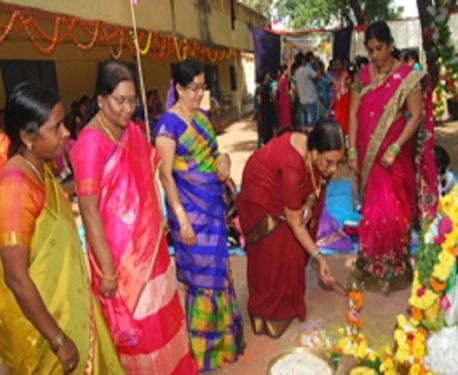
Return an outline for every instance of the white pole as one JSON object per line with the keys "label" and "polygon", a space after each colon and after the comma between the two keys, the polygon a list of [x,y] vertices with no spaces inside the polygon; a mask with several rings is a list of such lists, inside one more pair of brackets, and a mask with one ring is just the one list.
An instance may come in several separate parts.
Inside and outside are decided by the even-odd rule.
{"label": "white pole", "polygon": [[130,5],[130,9],[132,21],[134,37],[134,43],[136,55],[136,59],[138,72],[139,81],[141,94],[141,99],[144,112],[144,117],[146,125],[148,142],[151,142],[150,129],[148,113],[146,99],[146,94],[144,84],[143,73],[138,40],[137,25],[133,0],[129,0]]}

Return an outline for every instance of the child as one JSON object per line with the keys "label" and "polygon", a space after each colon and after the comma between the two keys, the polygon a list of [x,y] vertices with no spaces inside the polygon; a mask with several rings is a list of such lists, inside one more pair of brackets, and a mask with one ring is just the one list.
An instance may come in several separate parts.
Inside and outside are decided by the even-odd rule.
{"label": "child", "polygon": [[456,180],[452,172],[449,171],[450,157],[446,150],[441,146],[436,145],[434,148],[434,152],[435,158],[438,174],[438,190],[441,197],[449,193],[453,188],[456,183]]}

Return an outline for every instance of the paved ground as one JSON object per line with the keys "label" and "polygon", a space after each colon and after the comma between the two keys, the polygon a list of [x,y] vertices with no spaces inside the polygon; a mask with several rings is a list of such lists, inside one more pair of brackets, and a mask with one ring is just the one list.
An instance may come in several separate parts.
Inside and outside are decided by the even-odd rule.
{"label": "paved ground", "polygon": [[[234,274],[236,288],[241,305],[245,324],[245,336],[247,344],[245,355],[236,363],[225,365],[217,374],[251,375],[266,374],[269,363],[278,353],[295,345],[301,326],[301,322],[295,321],[280,339],[274,340],[264,336],[257,336],[252,333],[246,309],[247,299],[246,268],[246,257],[232,257],[232,267]],[[364,324],[363,332],[373,347],[379,349],[391,342],[391,336],[397,314],[406,312],[409,291],[405,290],[393,293],[388,296],[368,292],[364,292],[364,306],[362,313]],[[307,269],[307,290],[306,297],[308,309],[307,321],[318,320],[324,325],[331,336],[336,334],[336,329],[345,324],[347,300],[344,296],[332,291],[326,291],[319,287],[317,281],[316,271],[312,269]],[[232,176],[236,183],[240,183],[244,163],[256,147],[256,134],[254,124],[247,121],[239,121],[228,127],[224,133],[218,136],[218,140],[221,150],[231,154],[232,162]],[[450,153],[452,160],[452,170],[458,171],[458,141],[458,122],[442,125],[437,128],[437,143],[442,144]],[[350,273],[350,264],[353,256],[349,255],[329,256],[328,260],[336,280],[345,283]],[[348,171],[344,165],[336,177],[340,178],[350,176]]]}

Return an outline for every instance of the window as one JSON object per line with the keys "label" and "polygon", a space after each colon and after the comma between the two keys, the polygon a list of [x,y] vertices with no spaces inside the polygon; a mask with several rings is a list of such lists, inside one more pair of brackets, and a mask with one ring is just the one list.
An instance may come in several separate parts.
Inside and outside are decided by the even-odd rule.
{"label": "window", "polygon": [[39,82],[45,86],[59,92],[56,73],[55,65],[54,61],[14,60],[0,60],[0,64],[6,97],[8,97],[16,85],[21,82],[28,80]]}

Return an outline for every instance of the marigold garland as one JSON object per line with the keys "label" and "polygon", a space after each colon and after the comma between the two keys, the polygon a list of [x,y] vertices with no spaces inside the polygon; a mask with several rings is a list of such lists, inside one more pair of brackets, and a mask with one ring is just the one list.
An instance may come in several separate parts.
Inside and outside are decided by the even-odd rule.
{"label": "marigold garland", "polygon": [[[135,49],[130,30],[123,27],[110,25],[99,20],[93,21],[84,20],[77,17],[69,17],[47,13],[54,18],[53,22],[54,26],[51,36],[43,30],[32,16],[25,16],[22,10],[16,9],[11,11],[9,21],[5,24],[0,23],[0,44],[4,42],[8,37],[14,33],[24,32],[35,48],[43,54],[51,54],[57,46],[68,40],[72,41],[80,50],[87,51],[91,49],[98,43],[105,44],[113,58],[120,59],[126,47],[131,52]],[[180,61],[189,57],[218,62],[231,59],[235,56],[239,56],[246,60],[254,61],[253,55],[236,50],[230,47],[226,48],[215,48],[206,46],[196,41],[185,38],[173,37],[153,31],[141,31],[142,39],[146,34],[146,42],[140,49],[141,56],[148,56],[152,59],[166,62],[174,56]],[[82,30],[87,36],[87,41],[80,41],[76,34],[76,29]],[[6,8],[11,10],[11,5]]]}

